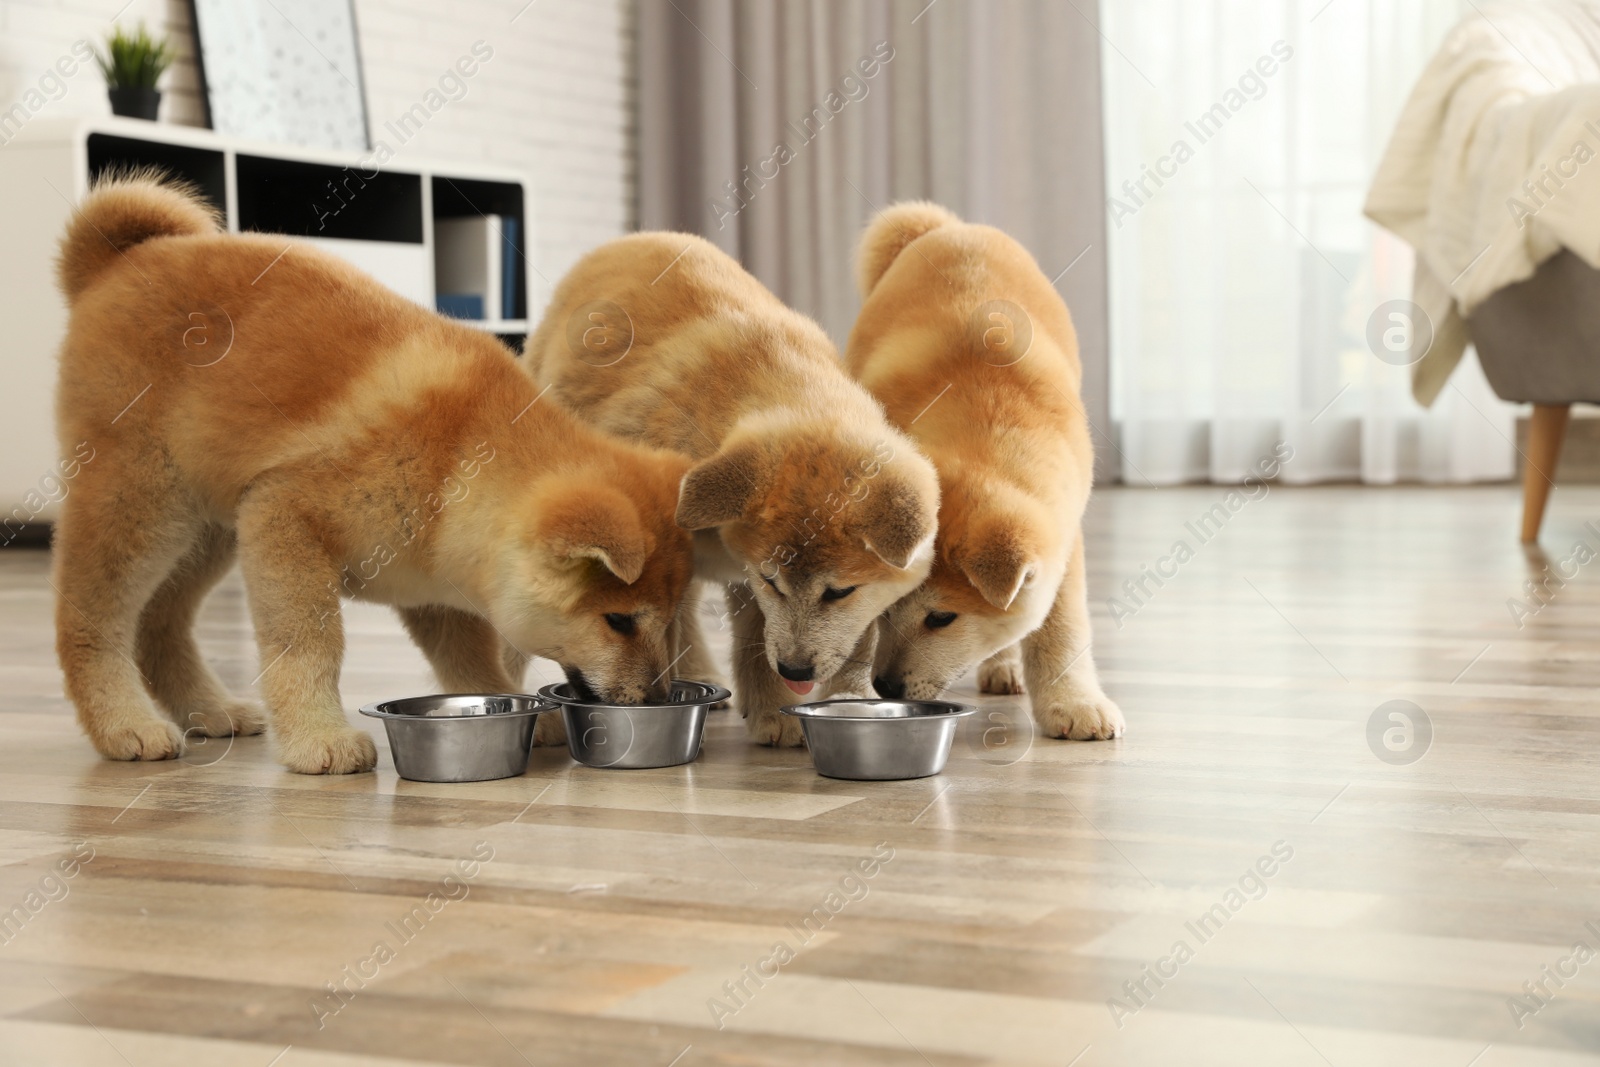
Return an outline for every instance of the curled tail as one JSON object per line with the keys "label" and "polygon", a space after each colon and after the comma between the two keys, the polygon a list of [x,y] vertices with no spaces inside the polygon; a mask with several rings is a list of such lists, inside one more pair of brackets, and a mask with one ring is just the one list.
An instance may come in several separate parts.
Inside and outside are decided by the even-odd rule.
{"label": "curled tail", "polygon": [[101,178],[77,207],[61,241],[57,264],[58,285],[72,303],[131,247],[157,237],[216,233],[220,227],[215,211],[189,186],[161,181],[157,172],[147,170]]}
{"label": "curled tail", "polygon": [[893,205],[877,214],[869,224],[861,239],[857,256],[857,278],[860,295],[864,298],[870,293],[901,252],[912,242],[925,234],[942,226],[959,223],[960,219],[943,207],[927,201],[908,201]]}

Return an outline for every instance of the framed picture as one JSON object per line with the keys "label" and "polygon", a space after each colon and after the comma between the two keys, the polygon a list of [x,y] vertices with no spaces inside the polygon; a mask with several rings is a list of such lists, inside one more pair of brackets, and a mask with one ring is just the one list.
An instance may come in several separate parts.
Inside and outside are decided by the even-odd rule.
{"label": "framed picture", "polygon": [[365,99],[353,0],[190,0],[201,82],[211,127],[224,134],[311,147],[363,151],[370,147]]}

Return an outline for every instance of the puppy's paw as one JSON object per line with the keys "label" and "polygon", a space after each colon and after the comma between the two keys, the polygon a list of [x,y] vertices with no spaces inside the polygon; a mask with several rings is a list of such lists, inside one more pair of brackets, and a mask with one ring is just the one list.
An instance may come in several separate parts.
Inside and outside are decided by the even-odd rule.
{"label": "puppy's paw", "polygon": [[1102,694],[1092,697],[1072,697],[1049,703],[1034,713],[1045,735],[1049,737],[1077,740],[1107,740],[1123,736],[1127,732],[1123,715],[1115,703]]}
{"label": "puppy's paw", "polygon": [[997,696],[1014,696],[1022,691],[1022,664],[1013,659],[995,659],[985,659],[978,667],[978,692],[991,694]]}
{"label": "puppy's paw", "polygon": [[803,731],[798,719],[769,710],[753,712],[747,717],[747,726],[750,737],[759,744],[774,747],[801,747],[804,743]]}
{"label": "puppy's paw", "polygon": [[179,717],[179,725],[185,736],[197,734],[207,737],[250,736],[259,734],[265,729],[266,717],[264,710],[255,702],[237,701],[224,706],[187,712]]}
{"label": "puppy's paw", "polygon": [[539,713],[533,735],[533,746],[564,746],[568,743],[563,711],[557,711]]}
{"label": "puppy's paw", "polygon": [[363,731],[346,727],[304,733],[291,738],[280,739],[280,760],[289,770],[304,774],[345,774],[371,771],[376,763],[376,747],[371,737]]}
{"label": "puppy's paw", "polygon": [[173,723],[151,715],[122,722],[98,733],[92,739],[97,750],[107,759],[127,761],[159,761],[179,757],[184,751],[184,737]]}

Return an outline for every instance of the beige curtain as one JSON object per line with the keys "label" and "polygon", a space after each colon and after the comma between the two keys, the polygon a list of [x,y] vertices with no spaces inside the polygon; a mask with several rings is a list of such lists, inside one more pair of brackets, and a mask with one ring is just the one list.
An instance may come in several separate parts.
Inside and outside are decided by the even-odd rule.
{"label": "beige curtain", "polygon": [[1118,469],[1108,410],[1106,246],[1097,4],[1067,0],[640,0],[638,50],[640,226],[701,233],[732,254],[789,304],[817,319],[842,345],[858,309],[850,262],[856,237],[873,211],[899,199],[932,198],[969,219],[1004,228],[1030,249],[1073,311],[1085,364],[1084,401],[1094,427],[1100,480]]}

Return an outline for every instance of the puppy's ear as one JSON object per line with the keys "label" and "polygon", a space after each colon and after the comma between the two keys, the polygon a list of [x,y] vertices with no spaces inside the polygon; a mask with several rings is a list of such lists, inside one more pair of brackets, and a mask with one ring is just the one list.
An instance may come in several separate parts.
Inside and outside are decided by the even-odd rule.
{"label": "puppy's ear", "polygon": [[707,529],[741,518],[753,502],[769,474],[769,462],[758,445],[746,442],[729,447],[689,469],[680,484],[676,523],[687,531]]}
{"label": "puppy's ear", "polygon": [[654,538],[644,527],[636,507],[624,494],[609,486],[570,486],[555,499],[547,501],[538,529],[548,551],[557,559],[572,560],[590,559],[597,561],[624,583],[631,584],[639,578],[649,557],[655,548]]}
{"label": "puppy's ear", "polygon": [[892,567],[902,569],[909,567],[917,556],[932,543],[937,531],[938,497],[937,482],[930,476],[923,487],[899,474],[886,470],[870,485],[868,498],[864,501],[862,538],[866,548]]}
{"label": "puppy's ear", "polygon": [[970,582],[989,603],[1002,610],[1008,609],[1022,590],[1038,573],[1038,553],[1029,527],[1019,518],[1001,516],[979,526],[976,536],[969,538],[959,555],[959,566]]}

